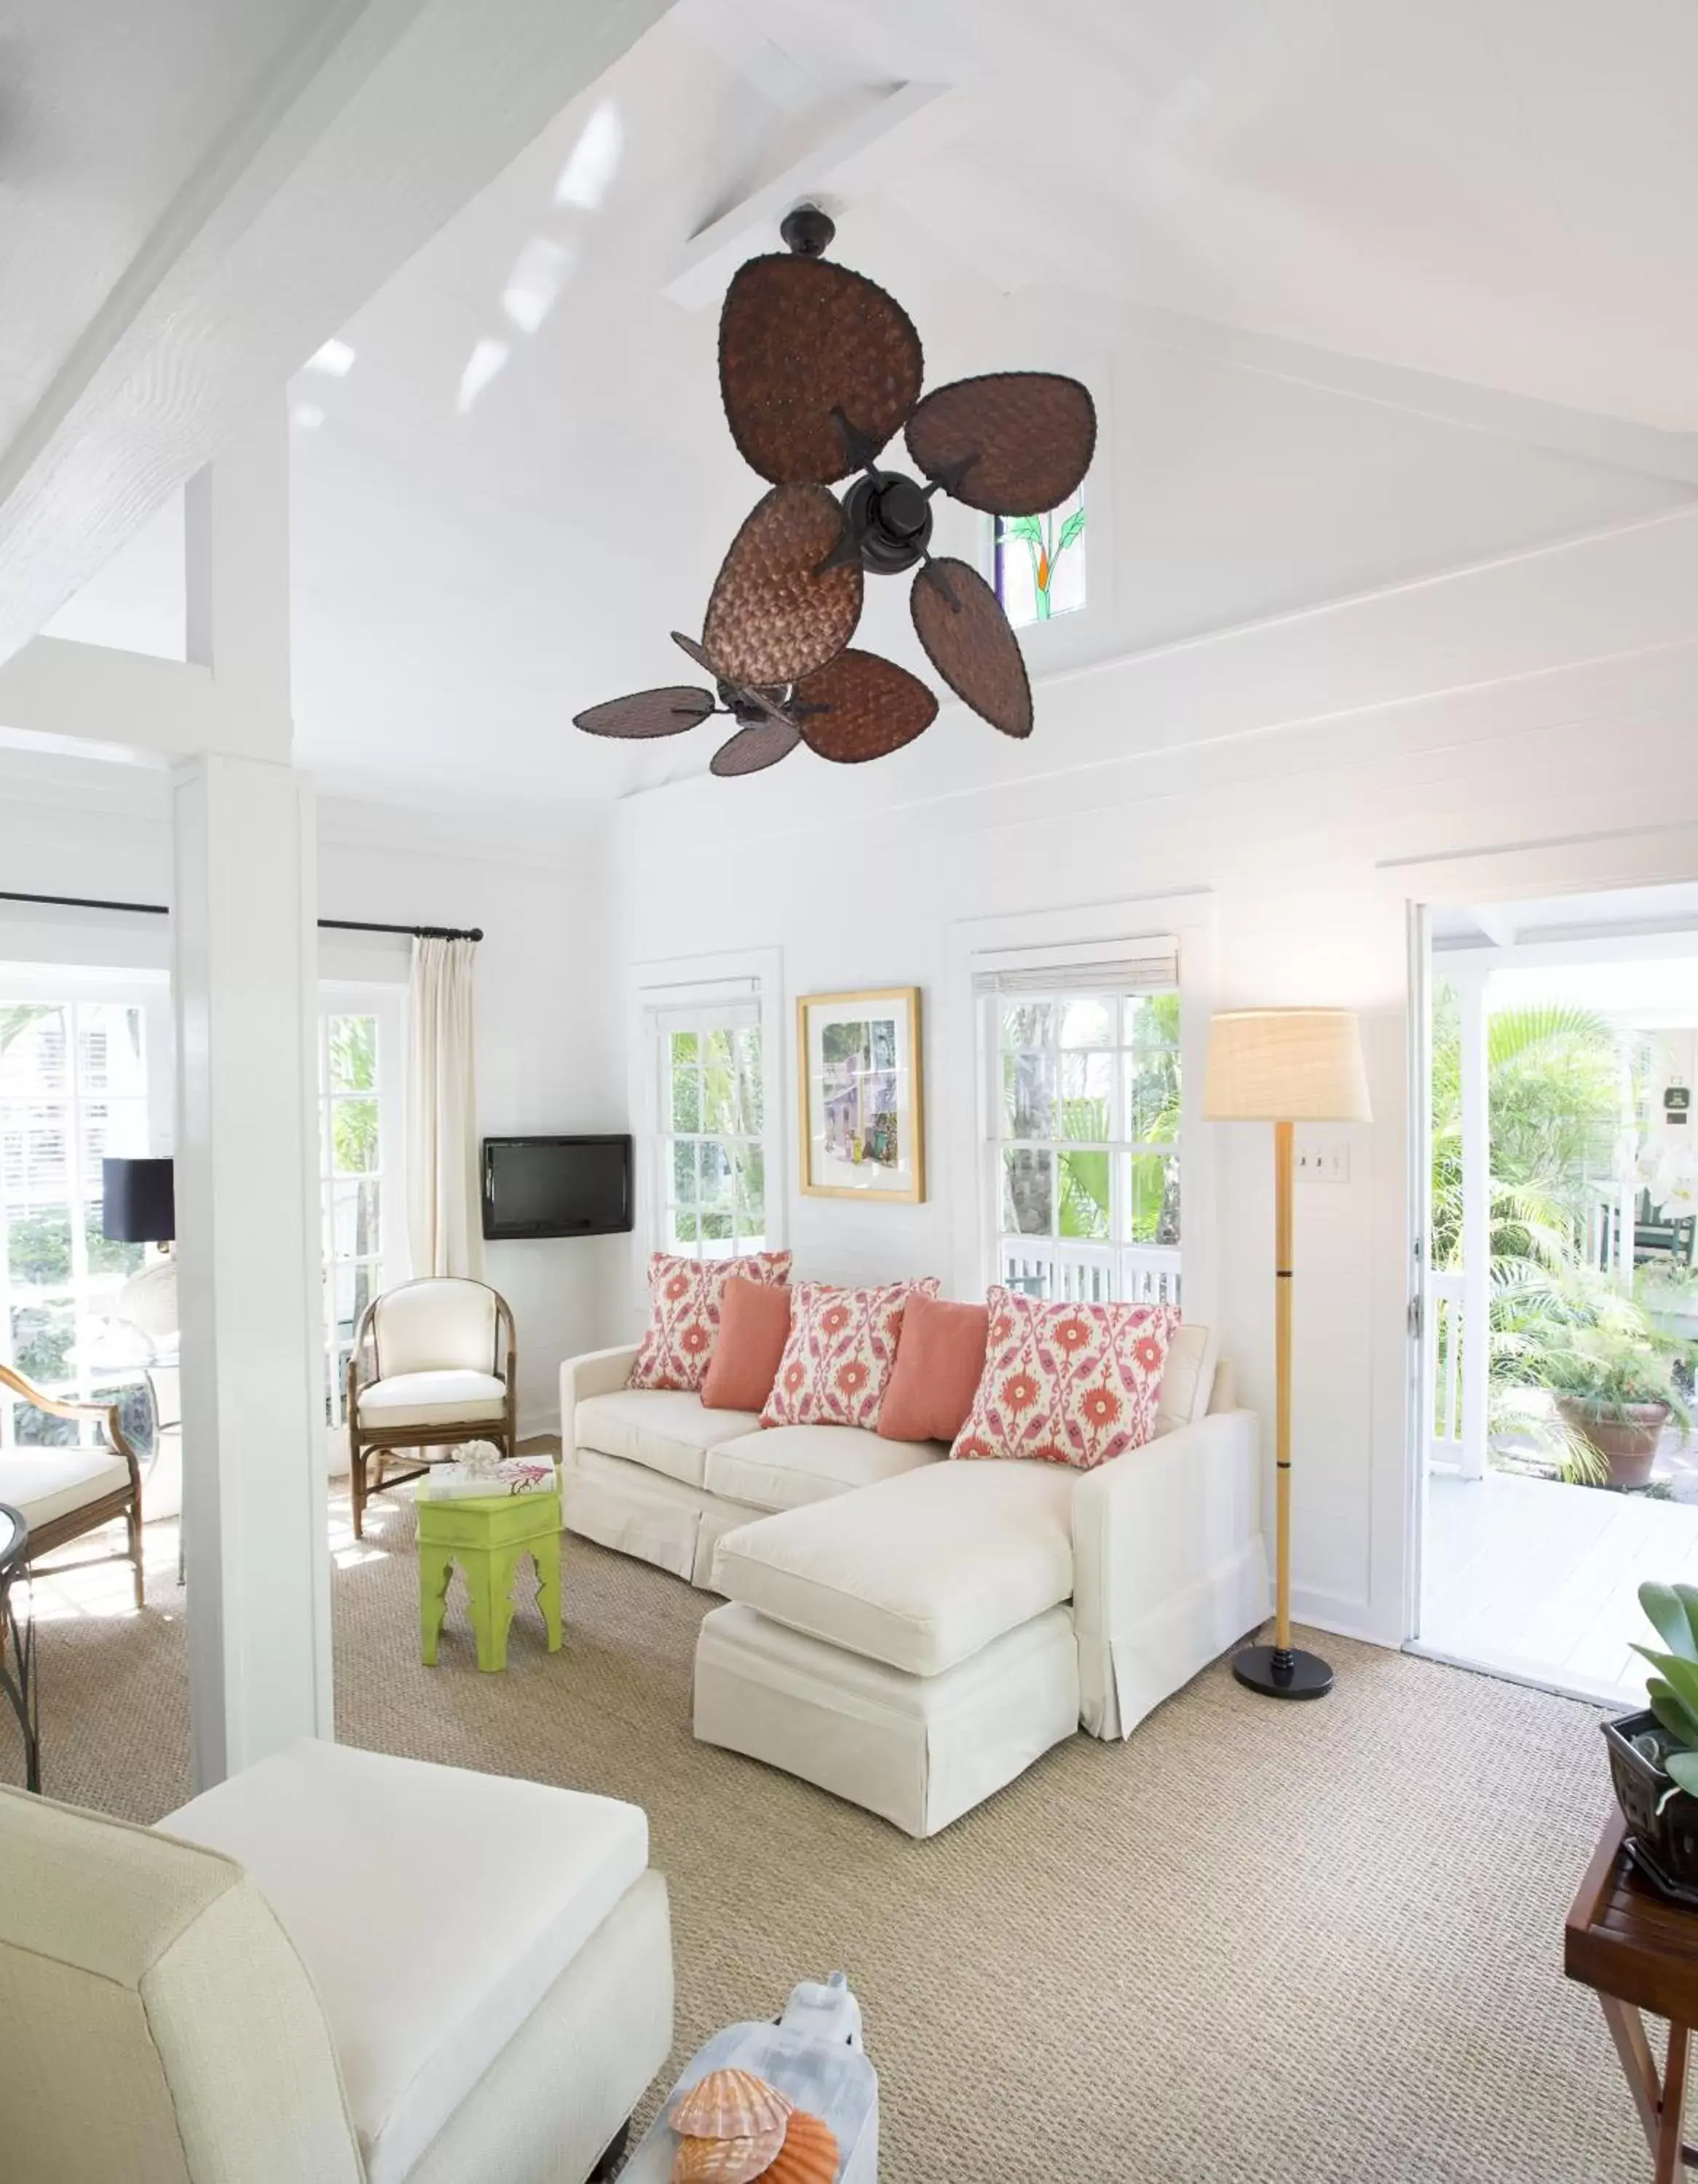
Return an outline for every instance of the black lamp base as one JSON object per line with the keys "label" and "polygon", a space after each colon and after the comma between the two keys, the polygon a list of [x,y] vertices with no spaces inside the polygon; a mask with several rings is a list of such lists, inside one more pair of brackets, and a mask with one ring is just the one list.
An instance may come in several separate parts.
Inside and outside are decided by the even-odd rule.
{"label": "black lamp base", "polygon": [[1333,1685],[1333,1671],[1321,1658],[1299,1649],[1283,1650],[1266,1646],[1254,1646],[1244,1649],[1233,1659],[1232,1672],[1241,1684],[1265,1696],[1287,1699],[1315,1699],[1328,1694]]}

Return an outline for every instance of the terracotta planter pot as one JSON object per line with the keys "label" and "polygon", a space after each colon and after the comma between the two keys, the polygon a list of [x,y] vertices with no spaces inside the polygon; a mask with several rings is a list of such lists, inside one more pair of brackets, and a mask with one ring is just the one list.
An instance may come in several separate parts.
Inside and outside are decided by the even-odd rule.
{"label": "terracotta planter pot", "polygon": [[1634,1489],[1649,1485],[1660,1438],[1671,1414],[1667,1405],[1659,1402],[1627,1406],[1625,1417],[1602,1414],[1579,1399],[1559,1396],[1556,1406],[1564,1419],[1595,1448],[1607,1468],[1609,1485]]}

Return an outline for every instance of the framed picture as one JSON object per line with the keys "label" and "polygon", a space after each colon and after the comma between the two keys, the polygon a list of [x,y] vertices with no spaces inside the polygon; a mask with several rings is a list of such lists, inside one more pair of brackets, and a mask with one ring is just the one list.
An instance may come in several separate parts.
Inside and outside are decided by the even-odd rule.
{"label": "framed picture", "polygon": [[916,1202],[924,1198],[923,1092],[919,989],[915,986],[800,997],[797,1003],[798,1078],[801,1095],[801,1186],[804,1194]]}

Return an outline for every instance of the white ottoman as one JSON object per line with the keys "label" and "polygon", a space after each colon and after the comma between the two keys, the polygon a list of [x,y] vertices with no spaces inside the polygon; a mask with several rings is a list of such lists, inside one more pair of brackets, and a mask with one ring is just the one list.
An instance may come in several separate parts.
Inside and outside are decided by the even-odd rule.
{"label": "white ottoman", "polygon": [[461,2184],[469,2177],[500,2178],[503,2184],[575,2184],[591,2175],[668,2054],[673,2030],[670,1929],[664,1881],[649,1868],[646,1816],[628,1802],[304,1739],[206,1791],[159,1823],[159,1832],[221,1852],[247,1868],[311,1975],[334,2046],[367,2184]]}
{"label": "white ottoman", "polygon": [[847,1496],[782,1513],[738,1529],[719,1542],[714,1579],[732,1602],[703,1619],[695,1656],[695,1729],[697,1737],[774,1764],[876,1813],[917,1837],[934,1833],[1008,1783],[1080,1725],[1080,1674],[1072,1614],[1071,1501],[1076,1475],[1053,1465],[974,1463],[931,1465]]}

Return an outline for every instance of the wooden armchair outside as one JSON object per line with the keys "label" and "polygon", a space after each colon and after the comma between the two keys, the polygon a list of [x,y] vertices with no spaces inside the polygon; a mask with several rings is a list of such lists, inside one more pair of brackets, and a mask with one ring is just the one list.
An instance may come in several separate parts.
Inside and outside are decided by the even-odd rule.
{"label": "wooden armchair outside", "polygon": [[126,1523],[126,1547],[110,1559],[127,1559],[132,1563],[135,1605],[145,1605],[142,1540],[142,1479],[138,1457],[122,1425],[119,1405],[68,1401],[49,1396],[11,1368],[0,1363],[0,1385],[49,1417],[75,1420],[94,1418],[104,1430],[108,1449],[31,1443],[0,1450],[0,1501],[19,1509],[30,1526],[29,1563],[122,1518]]}

